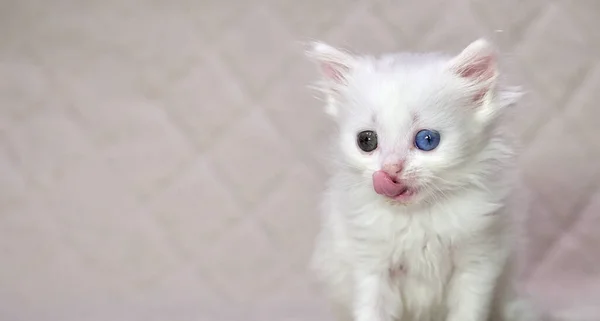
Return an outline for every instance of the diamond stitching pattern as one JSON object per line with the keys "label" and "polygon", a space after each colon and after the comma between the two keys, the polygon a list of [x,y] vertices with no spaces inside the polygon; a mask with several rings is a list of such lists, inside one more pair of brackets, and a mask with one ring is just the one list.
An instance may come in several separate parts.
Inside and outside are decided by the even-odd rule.
{"label": "diamond stitching pattern", "polygon": [[25,0],[0,3],[0,167],[5,174],[0,181],[0,247],[5,261],[0,280],[0,318],[82,320],[130,319],[213,320],[265,319],[330,320],[325,304],[305,269],[318,223],[318,201],[326,171],[324,151],[334,128],[305,86],[316,76],[313,67],[302,59],[300,41],[318,38],[355,50],[376,53],[391,50],[457,50],[476,37],[486,36],[498,43],[510,65],[510,78],[530,92],[512,125],[524,144],[520,164],[534,200],[525,231],[533,238],[527,247],[525,282],[529,291],[557,317],[569,309],[584,309],[600,297],[600,272],[594,268],[600,261],[587,255],[597,248],[600,178],[600,151],[597,101],[600,82],[600,13],[597,1],[514,1],[459,0],[450,5],[445,1],[369,0],[297,1],[256,0],[226,3],[213,0],[138,1],[94,0],[85,2]]}

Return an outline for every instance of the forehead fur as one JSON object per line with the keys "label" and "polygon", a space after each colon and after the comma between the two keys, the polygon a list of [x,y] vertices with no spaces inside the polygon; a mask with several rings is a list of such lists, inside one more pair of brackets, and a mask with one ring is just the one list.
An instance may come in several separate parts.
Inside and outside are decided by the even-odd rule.
{"label": "forehead fur", "polygon": [[[346,89],[342,94],[346,99],[346,109],[351,115],[378,119],[383,122],[387,119],[397,122],[403,119],[414,118],[426,119],[431,122],[446,120],[457,116],[463,113],[464,109],[459,107],[467,97],[468,92],[461,92],[461,86],[456,77],[451,75],[447,67],[450,57],[436,54],[396,54],[383,56],[379,58],[365,57],[358,59],[354,69],[351,74]],[[373,118],[365,114],[373,114]]]}

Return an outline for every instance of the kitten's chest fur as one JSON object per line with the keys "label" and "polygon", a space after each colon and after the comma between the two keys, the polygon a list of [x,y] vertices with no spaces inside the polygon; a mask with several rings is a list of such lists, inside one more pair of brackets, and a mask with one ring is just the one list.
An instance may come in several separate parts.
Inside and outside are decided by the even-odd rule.
{"label": "kitten's chest fur", "polygon": [[[451,229],[428,211],[405,213],[394,213],[392,209],[383,209],[376,206],[371,209],[365,207],[355,219],[347,222],[348,234],[353,240],[353,246],[356,250],[357,260],[373,260],[373,264],[387,264],[391,270],[397,270],[406,276],[412,276],[423,280],[429,277],[446,278],[450,272],[452,264],[453,244],[457,239],[458,231]],[[443,213],[436,213],[436,217],[443,216]]]}
{"label": "kitten's chest fur", "polygon": [[[356,206],[353,201],[339,202],[333,199],[327,215],[328,219],[315,254],[322,277],[339,293],[341,300],[351,304],[354,281],[352,277],[353,272],[364,268],[387,272],[385,276],[387,291],[385,296],[392,306],[401,306],[402,320],[441,320],[446,312],[447,295],[455,268],[454,264],[470,234],[480,228],[475,220],[461,220],[460,217],[471,217],[470,211],[478,211],[485,206],[475,199],[466,199],[450,206],[407,211],[401,207],[387,207],[378,202],[373,202],[368,205]],[[456,206],[468,204],[471,206]]]}
{"label": "kitten's chest fur", "polygon": [[[454,268],[452,239],[448,236],[425,226],[420,226],[420,222],[412,221],[403,228],[392,232],[393,237],[388,244],[389,266],[390,275],[389,282],[392,289],[398,291],[404,307],[406,319],[415,318],[435,318],[432,314],[444,312],[445,293]],[[427,317],[423,313],[429,314]]]}
{"label": "kitten's chest fur", "polygon": [[399,279],[415,278],[425,282],[429,279],[433,278],[438,279],[447,279],[451,271],[452,263],[452,252],[451,241],[449,237],[421,227],[412,226],[398,231],[391,232],[387,247],[382,254],[389,258],[390,270],[397,273],[393,275]]}
{"label": "kitten's chest fur", "polygon": [[379,259],[377,261],[388,269],[389,275],[388,279],[391,290],[397,293],[402,301],[407,313],[421,311],[433,311],[440,310],[444,303],[446,288],[454,269],[453,256],[455,244],[453,244],[454,236],[444,229],[436,229],[428,213],[412,213],[415,215],[394,217],[387,215],[387,219],[383,219],[369,227],[372,240],[356,245],[364,248],[356,252],[360,255],[366,255],[363,259],[368,260],[369,255],[368,251],[378,253]]}

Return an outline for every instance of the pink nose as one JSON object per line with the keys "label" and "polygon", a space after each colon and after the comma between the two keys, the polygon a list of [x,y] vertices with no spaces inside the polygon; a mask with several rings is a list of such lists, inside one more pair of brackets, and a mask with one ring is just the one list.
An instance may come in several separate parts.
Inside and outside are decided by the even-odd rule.
{"label": "pink nose", "polygon": [[396,197],[404,193],[408,190],[407,186],[400,181],[396,179],[396,175],[392,176],[385,170],[381,170],[373,173],[373,185],[376,193],[390,197]]}
{"label": "pink nose", "polygon": [[403,162],[399,162],[395,163],[391,163],[383,165],[382,170],[388,174],[393,177],[395,177],[402,172],[403,168]]}

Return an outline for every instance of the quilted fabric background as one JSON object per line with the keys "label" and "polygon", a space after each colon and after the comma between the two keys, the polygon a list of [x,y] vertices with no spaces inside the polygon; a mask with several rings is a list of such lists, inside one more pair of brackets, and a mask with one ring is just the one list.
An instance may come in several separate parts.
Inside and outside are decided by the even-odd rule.
{"label": "quilted fabric background", "polygon": [[305,267],[317,228],[316,206],[326,173],[323,141],[332,126],[306,85],[317,76],[314,68],[303,59],[300,41],[319,39],[361,52],[377,53],[400,50],[458,50],[482,35],[496,42],[504,55],[508,77],[529,91],[513,125],[525,144],[519,161],[534,202],[526,227],[530,241],[522,250],[526,263],[523,286],[556,316],[572,309],[588,316],[588,320],[600,320],[600,125],[600,2],[596,0],[419,0],[245,0],[0,0],[0,321],[183,320],[330,320],[326,307]]}

